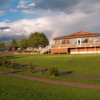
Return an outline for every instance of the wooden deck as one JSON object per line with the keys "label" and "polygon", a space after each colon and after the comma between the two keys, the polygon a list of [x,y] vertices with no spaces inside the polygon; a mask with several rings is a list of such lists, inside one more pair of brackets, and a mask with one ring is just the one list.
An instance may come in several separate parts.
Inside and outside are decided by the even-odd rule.
{"label": "wooden deck", "polygon": [[100,42],[98,43],[81,43],[81,45],[73,44],[64,44],[54,45],[53,44],[51,48],[53,49],[54,48],[80,48],[85,47],[83,48],[88,47],[94,47],[94,48],[96,47],[100,47]]}

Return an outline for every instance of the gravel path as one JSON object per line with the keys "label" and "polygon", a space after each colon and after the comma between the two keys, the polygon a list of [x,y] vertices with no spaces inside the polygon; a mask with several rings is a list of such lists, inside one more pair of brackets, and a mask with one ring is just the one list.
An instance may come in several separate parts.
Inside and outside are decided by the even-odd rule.
{"label": "gravel path", "polygon": [[83,83],[74,82],[66,81],[56,80],[43,78],[30,76],[18,74],[17,73],[13,73],[4,71],[0,71],[0,74],[4,74],[12,76],[21,78],[31,80],[42,82],[47,83],[57,84],[67,86],[79,87],[84,88],[96,89],[100,90],[100,85],[87,84]]}

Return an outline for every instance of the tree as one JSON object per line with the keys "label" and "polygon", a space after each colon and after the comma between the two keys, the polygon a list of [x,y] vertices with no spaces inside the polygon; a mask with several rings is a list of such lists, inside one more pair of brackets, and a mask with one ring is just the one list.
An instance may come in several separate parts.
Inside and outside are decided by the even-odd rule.
{"label": "tree", "polygon": [[23,48],[26,48],[28,45],[28,40],[25,38],[21,39],[21,41],[19,42],[19,46]]}
{"label": "tree", "polygon": [[4,43],[0,42],[0,48],[5,48],[6,47]]}
{"label": "tree", "polygon": [[12,41],[8,46],[9,47],[18,47],[17,41],[14,39]]}
{"label": "tree", "polygon": [[45,34],[44,33],[34,32],[33,34],[32,32],[28,39],[29,46],[34,47],[38,47],[39,45],[43,45],[44,47],[48,45],[49,43],[49,42]]}

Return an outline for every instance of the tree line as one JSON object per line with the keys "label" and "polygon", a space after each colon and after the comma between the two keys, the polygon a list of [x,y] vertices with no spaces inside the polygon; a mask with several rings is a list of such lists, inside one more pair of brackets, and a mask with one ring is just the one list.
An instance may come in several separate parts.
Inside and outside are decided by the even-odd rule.
{"label": "tree line", "polygon": [[28,38],[26,38],[24,37],[17,41],[18,40],[13,39],[11,43],[5,46],[5,44],[1,42],[0,43],[0,48],[9,47],[21,47],[22,48],[33,47],[37,48],[38,47],[41,45],[44,47],[48,45],[49,44],[49,40],[48,39],[44,33],[36,32],[32,33],[31,33]]}

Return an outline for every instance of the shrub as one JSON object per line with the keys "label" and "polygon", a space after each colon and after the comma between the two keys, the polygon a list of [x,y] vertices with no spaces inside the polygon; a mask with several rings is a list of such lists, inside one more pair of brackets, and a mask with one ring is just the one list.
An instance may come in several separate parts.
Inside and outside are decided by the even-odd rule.
{"label": "shrub", "polygon": [[8,67],[7,64],[8,63],[7,59],[3,58],[2,61],[2,66],[7,68]]}
{"label": "shrub", "polygon": [[24,51],[24,49],[21,49],[16,51],[19,53],[25,52]]}
{"label": "shrub", "polygon": [[11,67],[12,63],[10,60],[7,60],[7,64],[6,62],[7,67]]}
{"label": "shrub", "polygon": [[13,61],[11,64],[11,66],[13,69],[17,69],[17,64],[18,66],[17,62]]}
{"label": "shrub", "polygon": [[49,68],[49,72],[51,76],[57,76],[58,72],[59,72],[57,67],[53,66]]}
{"label": "shrub", "polygon": [[34,69],[35,65],[34,66],[32,62],[30,63],[28,64],[30,65],[28,65],[30,73],[32,73]]}

